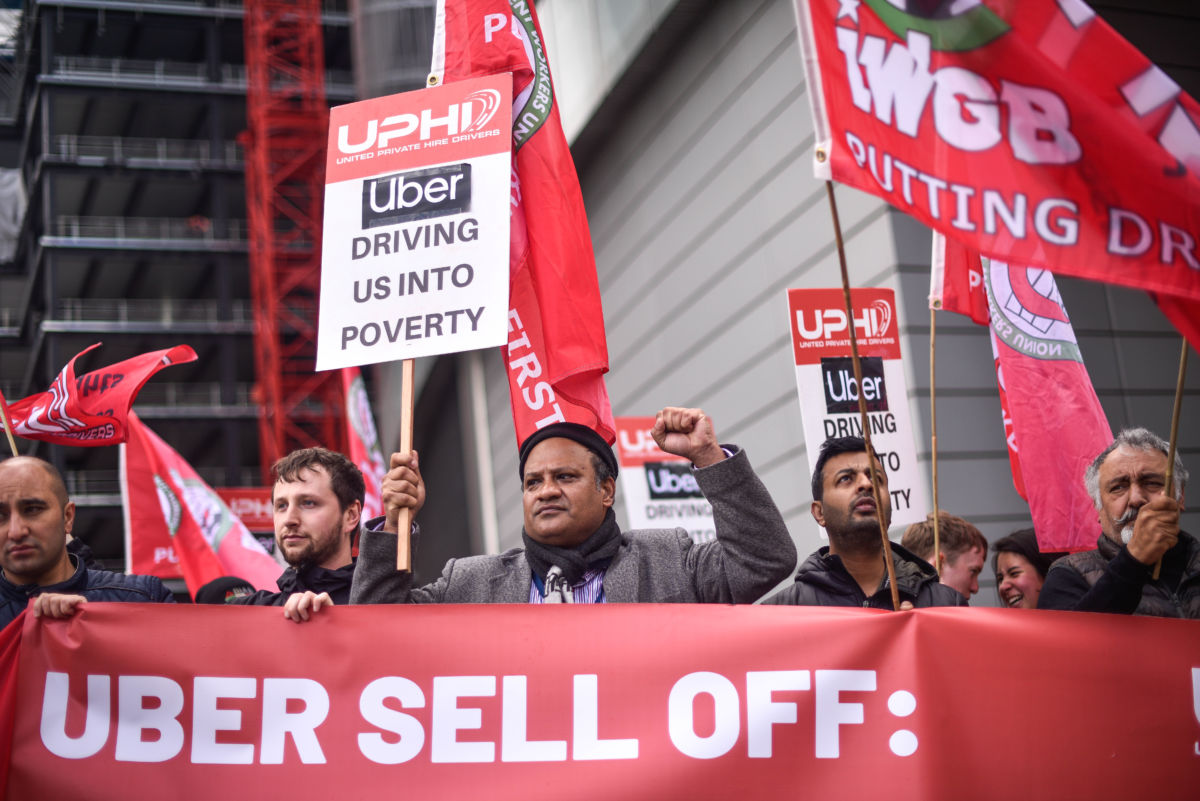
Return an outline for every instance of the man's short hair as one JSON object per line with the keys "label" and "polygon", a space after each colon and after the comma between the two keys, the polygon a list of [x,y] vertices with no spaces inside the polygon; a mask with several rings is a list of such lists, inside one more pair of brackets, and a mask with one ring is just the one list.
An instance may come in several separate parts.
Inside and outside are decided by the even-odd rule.
{"label": "man's short hair", "polygon": [[1037,542],[1034,529],[1030,528],[1016,531],[994,542],[993,572],[999,573],[998,560],[1000,553],[1011,553],[1021,556],[1027,560],[1044,580],[1053,562],[1059,558],[1066,556],[1066,552],[1041,552]]}
{"label": "man's short hair", "polygon": [[[866,453],[866,447],[865,440],[861,437],[853,436],[830,438],[821,444],[819,454],[813,472],[811,486],[814,501],[823,501],[823,471],[826,464],[831,458],[846,453]],[[876,452],[872,446],[872,451],[882,476],[886,478],[886,472]]]}
{"label": "man's short hair", "polygon": [[[939,510],[938,521],[939,547],[946,555],[948,561],[953,562],[961,555],[975,548],[979,548],[986,557],[988,541],[973,524],[962,518]],[[912,524],[905,531],[901,540],[901,545],[931,563],[935,562],[933,514],[929,513],[924,521]]]}
{"label": "man's short hair", "polygon": [[[1146,428],[1136,427],[1121,430],[1111,444],[1101,452],[1085,470],[1084,485],[1096,509],[1101,509],[1099,481],[1099,471],[1102,464],[1113,451],[1122,446],[1138,450],[1157,451],[1166,456],[1169,452],[1169,443]],[[1177,449],[1175,456],[1173,479],[1176,499],[1181,498],[1189,476]]]}
{"label": "man's short hair", "polygon": [[344,455],[321,447],[313,447],[294,451],[276,461],[272,468],[272,474],[276,482],[288,483],[299,480],[302,472],[319,466],[329,475],[331,488],[338,500],[340,508],[343,513],[355,500],[362,504],[365,499],[365,481],[359,468]]}

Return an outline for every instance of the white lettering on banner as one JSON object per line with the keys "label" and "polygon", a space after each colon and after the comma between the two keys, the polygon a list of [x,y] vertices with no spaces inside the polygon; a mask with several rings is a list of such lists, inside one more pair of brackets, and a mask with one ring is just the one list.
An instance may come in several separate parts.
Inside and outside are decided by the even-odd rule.
{"label": "white lettering on banner", "polygon": [[495,758],[495,745],[490,742],[466,742],[457,740],[457,732],[466,729],[478,729],[482,727],[482,711],[478,708],[464,708],[457,705],[461,697],[490,697],[496,694],[495,676],[440,676],[433,679],[433,721],[431,737],[431,761],[435,763],[473,763],[492,762]]}
{"label": "white lettering on banner", "polygon": [[[118,676],[115,759],[122,762],[158,763],[173,759],[185,750],[185,728],[179,719],[185,704],[184,688],[166,676]],[[329,714],[329,695],[318,682],[303,678],[263,678],[260,764],[282,764],[286,739],[290,736],[302,763],[319,764],[326,762],[315,732]],[[258,679],[246,677],[194,677],[191,689],[191,737],[190,760],[193,764],[254,764],[255,745],[247,742],[218,742],[218,733],[243,731],[241,710],[220,708],[222,699],[256,699]],[[88,675],[85,728],[77,738],[67,735],[66,711],[71,687],[67,673],[47,672],[40,728],[41,742],[53,755],[68,759],[82,759],[96,755],[110,739],[111,679],[108,675]],[[303,702],[299,711],[288,711],[292,701]],[[149,730],[157,735],[150,740],[144,736]]]}
{"label": "white lettering on banner", "polygon": [[[178,719],[184,704],[183,689],[173,680],[158,676],[119,676],[118,681],[118,722],[115,751],[115,760],[126,762],[164,762],[176,756],[182,749],[185,737],[183,728]],[[143,702],[147,697],[157,700],[157,707],[147,708]],[[146,740],[142,733],[148,730],[158,734],[154,739]]]}
{"label": "white lettering on banner", "polygon": [[[482,89],[472,93],[460,103],[453,103],[438,109],[424,108],[415,113],[405,113],[388,116],[381,120],[375,119],[368,120],[361,141],[351,142],[350,125],[339,125],[337,135],[337,149],[342,155],[335,160],[337,164],[350,163],[380,155],[410,150],[419,145],[431,146],[446,144],[452,136],[457,141],[467,138],[467,134],[479,131],[480,135],[499,109],[501,94],[493,89]],[[389,147],[394,140],[402,140],[415,134],[417,141]],[[440,135],[435,139],[435,129]]]}
{"label": "white lettering on banner", "polygon": [[840,754],[839,726],[843,725],[862,724],[864,720],[863,704],[859,703],[846,703],[839,699],[842,691],[873,691],[877,688],[875,671],[855,670],[816,670],[816,731],[815,754],[817,758],[838,758]]}
{"label": "white lettering on banner", "polygon": [[172,546],[163,547],[159,546],[154,549],[154,553],[153,560],[156,565],[164,561],[173,564],[177,564],[179,560]]}
{"label": "white lettering on banner", "polygon": [[[81,760],[99,754],[114,736],[116,762],[161,763],[186,754],[192,764],[249,765],[284,765],[289,737],[300,764],[327,763],[317,731],[331,713],[330,695],[322,684],[310,678],[193,677],[190,687],[164,676],[118,675],[114,721],[111,675],[88,675],[83,732],[68,736],[67,707],[71,695],[69,674],[47,671],[40,726],[41,742],[50,753],[65,759]],[[501,763],[529,763],[638,759],[640,739],[602,737],[598,674],[573,674],[571,727],[557,739],[529,739],[529,678],[524,675],[433,676],[429,723],[424,724],[405,710],[426,708],[426,693],[408,677],[384,676],[367,683],[358,699],[361,719],[379,730],[357,733],[358,751],[374,764],[408,763],[426,751],[430,763],[490,763],[498,760],[495,741],[459,738],[463,731],[499,731]],[[743,697],[734,681],[719,673],[703,671],[686,674],[673,684],[666,700],[669,740],[680,753],[693,759],[714,759],[731,753],[741,740],[742,720],[746,720],[746,754],[752,758],[771,758],[779,731],[802,723],[801,697],[810,699],[802,714],[812,721],[816,758],[839,758],[842,727],[864,723],[864,703],[843,699],[846,693],[874,693],[878,687],[876,670],[754,670],[745,673]],[[261,682],[261,715],[258,733],[246,730],[242,708],[223,708],[230,699],[254,700]],[[901,689],[888,696],[888,710],[899,718],[915,710],[916,699]],[[916,750],[915,735],[901,729],[892,735],[892,751],[904,757]],[[485,710],[497,710],[497,705],[472,706],[469,700],[494,698],[500,687],[499,721],[485,719]],[[712,725],[696,723],[697,701],[713,709]],[[190,726],[183,718],[189,708]],[[1200,668],[1192,680],[1200,682]]]}
{"label": "white lettering on banner", "polygon": [[[407,678],[392,676],[371,681],[360,696],[359,711],[365,721],[400,739],[372,732],[358,734],[359,749],[367,759],[380,764],[401,764],[419,756],[426,741],[425,729],[417,718],[384,705],[387,699],[396,699],[403,708],[425,708],[426,700],[420,687]],[[465,697],[495,697],[496,676],[453,676],[433,678],[431,761],[438,763],[474,763],[495,761],[495,743],[482,741],[460,742],[457,731],[484,728],[482,709],[461,707],[459,700]],[[528,740],[528,689],[526,676],[502,676],[501,681],[500,762],[559,762],[567,760],[567,740]],[[625,760],[638,758],[639,742],[636,738],[601,738],[599,731],[599,695],[597,674],[573,675],[573,708],[570,757],[571,761]]]}
{"label": "white lettering on banner", "polygon": [[[814,325],[810,326],[805,322],[806,310],[801,308],[796,311],[796,325],[798,334],[805,340],[828,340],[836,334],[847,330],[847,318],[845,310],[841,308],[829,308],[821,310],[813,310]],[[879,301],[870,306],[860,309],[853,319],[857,336],[872,338],[881,337],[887,333],[891,322],[891,306],[885,302]]]}
{"label": "white lettering on banner", "polygon": [[[526,388],[526,382],[541,376],[543,371],[538,354],[532,350],[531,340],[523,325],[516,309],[509,309],[509,337],[506,351],[509,370],[516,372],[515,381],[521,391],[519,396],[530,411],[541,411],[548,403],[554,411],[536,422],[536,428],[540,429],[553,423],[565,421],[565,416],[557,400],[552,386],[546,381],[537,381]],[[514,351],[528,349],[529,353],[514,357]]]}
{"label": "white lettering on banner", "polygon": [[[887,153],[878,153],[874,144],[868,144],[855,134],[847,130],[846,139],[851,155],[859,168],[868,170],[877,183],[887,192],[894,192],[893,170],[900,174],[901,193],[907,205],[919,205],[919,199],[933,218],[942,220],[949,206],[941,202],[940,193],[948,189],[954,196],[952,205],[955,215],[949,224],[964,231],[982,230],[992,236],[1004,233],[1016,239],[1027,239],[1030,224],[1037,235],[1046,241],[1061,245],[1074,245],[1078,242],[1079,225],[1077,204],[1066,198],[1047,197],[1032,204],[1029,196],[1019,192],[1007,199],[1000,190],[984,188],[978,193],[976,188],[950,182],[940,177],[930,176]],[[913,192],[913,177],[926,187],[924,196],[918,199]]]}
{"label": "white lettering on banner", "polygon": [[382,730],[399,736],[398,742],[390,742],[377,732],[362,733],[358,734],[358,745],[361,753],[373,762],[380,764],[400,764],[415,758],[421,751],[425,742],[425,732],[420,722],[410,715],[392,709],[384,704],[385,699],[394,698],[405,708],[425,708],[425,695],[417,684],[404,677],[390,676],[373,680],[363,691],[359,700],[359,711],[364,720]]}
{"label": "white lettering on banner", "polygon": [[[1070,164],[1082,158],[1082,147],[1071,132],[1068,106],[1059,96],[1044,88],[1024,86],[1001,79],[999,95],[987,79],[961,67],[947,67],[930,74],[930,36],[910,29],[905,44],[869,35],[860,37],[855,29],[837,26],[837,47],[843,54],[852,102],[862,111],[874,114],[881,122],[910,137],[917,138],[925,108],[932,94],[934,128],[939,139],[957,149],[975,152],[989,149],[1003,141],[1002,116],[1008,120],[1007,138],[1014,158],[1030,164]],[[906,200],[911,203],[909,187],[912,173],[904,175]],[[999,106],[1007,106],[1007,114],[1001,116]]]}
{"label": "white lettering on banner", "polygon": [[[740,735],[741,705],[737,689],[729,678],[714,672],[694,672],[679,679],[672,688],[669,699],[669,735],[674,746],[684,755],[697,759],[713,759],[729,753],[737,743]],[[746,673],[747,754],[754,759],[772,757],[775,726],[799,722],[799,704],[794,700],[777,700],[775,693],[808,691],[814,688],[809,670],[751,671]],[[842,693],[876,691],[876,670],[815,670],[814,705],[815,757],[820,758],[840,758],[840,730],[842,726],[864,724],[863,703],[842,701]],[[697,734],[694,717],[695,703],[699,696],[709,696],[715,716],[712,731],[706,735]],[[898,717],[908,716],[915,707],[915,697],[901,689],[888,698],[889,711]],[[907,730],[897,730],[888,744],[894,754],[907,756],[916,751],[915,736]]]}

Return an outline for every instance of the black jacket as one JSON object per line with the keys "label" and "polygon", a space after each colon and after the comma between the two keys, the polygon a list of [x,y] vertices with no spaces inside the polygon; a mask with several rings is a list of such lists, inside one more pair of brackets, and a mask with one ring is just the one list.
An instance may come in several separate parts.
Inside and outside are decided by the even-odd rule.
{"label": "black jacket", "polygon": [[305,566],[299,569],[292,567],[287,568],[276,582],[280,592],[272,592],[261,590],[249,595],[229,599],[227,603],[231,605],[250,605],[283,606],[290,595],[308,590],[318,593],[325,592],[329,594],[335,605],[348,605],[354,566],[353,562],[333,570],[315,566]]}
{"label": "black jacket", "polygon": [[[824,546],[807,558],[797,572],[794,584],[766,599],[763,603],[776,604],[881,608],[892,609],[891,591],[886,574],[878,590],[868,598],[847,570],[839,556],[829,553],[829,546]],[[891,542],[900,601],[911,601],[916,608],[939,606],[965,606],[968,602],[958,591],[949,586],[941,584],[933,567],[898,544]]]}
{"label": "black jacket", "polygon": [[158,578],[150,576],[121,574],[104,570],[88,569],[77,557],[71,556],[71,561],[75,568],[74,574],[67,580],[58,584],[43,586],[34,584],[16,585],[0,574],[0,627],[6,626],[25,609],[30,598],[45,593],[56,593],[81,595],[91,601],[142,602],[155,602],[174,603],[174,598]]}
{"label": "black jacket", "polygon": [[1178,618],[1200,619],[1200,541],[1182,530],[1177,543],[1163,555],[1160,579],[1152,579],[1152,568],[1137,561],[1126,548],[1101,533],[1096,549],[1071,554],[1054,562],[1047,575],[1038,600],[1038,609],[1104,612]]}

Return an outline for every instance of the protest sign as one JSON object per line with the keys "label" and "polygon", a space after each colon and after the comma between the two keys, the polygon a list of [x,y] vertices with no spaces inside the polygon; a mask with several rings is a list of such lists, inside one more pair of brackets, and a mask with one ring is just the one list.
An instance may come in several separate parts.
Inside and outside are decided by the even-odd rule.
{"label": "protest sign", "polygon": [[[1032,610],[941,608],[899,613],[879,610],[683,604],[370,606],[333,607],[298,627],[273,608],[92,603],[68,621],[23,616],[0,633],[0,783],[9,799],[127,799],[136,787],[178,799],[395,797],[528,799],[532,788],[569,787],[574,799],[738,799],[771,801],[797,794],[817,798],[951,799],[985,798],[1192,799],[1200,780],[1200,640],[1197,621]],[[546,632],[553,632],[553,658],[546,657]]]}
{"label": "protest sign", "polygon": [[[891,525],[904,525],[925,520],[927,495],[924,474],[918,467],[909,410],[893,291],[888,289],[852,289],[855,328],[862,365],[863,394],[866,398],[872,443],[886,469],[892,509]],[[810,470],[814,468],[820,444],[830,437],[863,436],[857,385],[854,375],[843,291],[839,289],[789,289],[788,296],[790,327],[796,367],[796,376]]]}
{"label": "protest sign", "polygon": [[331,109],[327,164],[317,368],[323,370],[503,345],[507,341],[511,160],[511,76],[502,74],[342,106]]}
{"label": "protest sign", "polygon": [[655,422],[655,417],[617,417],[616,421],[618,454],[622,487],[630,529],[683,527],[695,543],[705,542],[716,538],[712,508],[705,498],[693,474],[691,464],[686,458],[666,453],[659,448],[649,433]]}

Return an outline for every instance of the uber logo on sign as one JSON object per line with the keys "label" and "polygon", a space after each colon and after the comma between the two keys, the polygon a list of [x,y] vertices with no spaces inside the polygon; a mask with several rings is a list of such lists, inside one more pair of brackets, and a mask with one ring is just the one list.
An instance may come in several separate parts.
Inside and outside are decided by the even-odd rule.
{"label": "uber logo on sign", "polygon": [[648,462],[644,465],[651,499],[662,500],[689,498],[704,498],[688,462],[664,462],[654,463]]}
{"label": "uber logo on sign", "polygon": [[468,162],[367,179],[363,184],[362,211],[362,229],[460,213],[469,210],[471,194],[471,166]]}
{"label": "uber logo on sign", "polygon": [[[851,357],[823,357],[821,361],[822,380],[827,413],[857,413],[859,394]],[[882,357],[862,357],[861,361],[863,393],[868,411],[889,411]]]}

